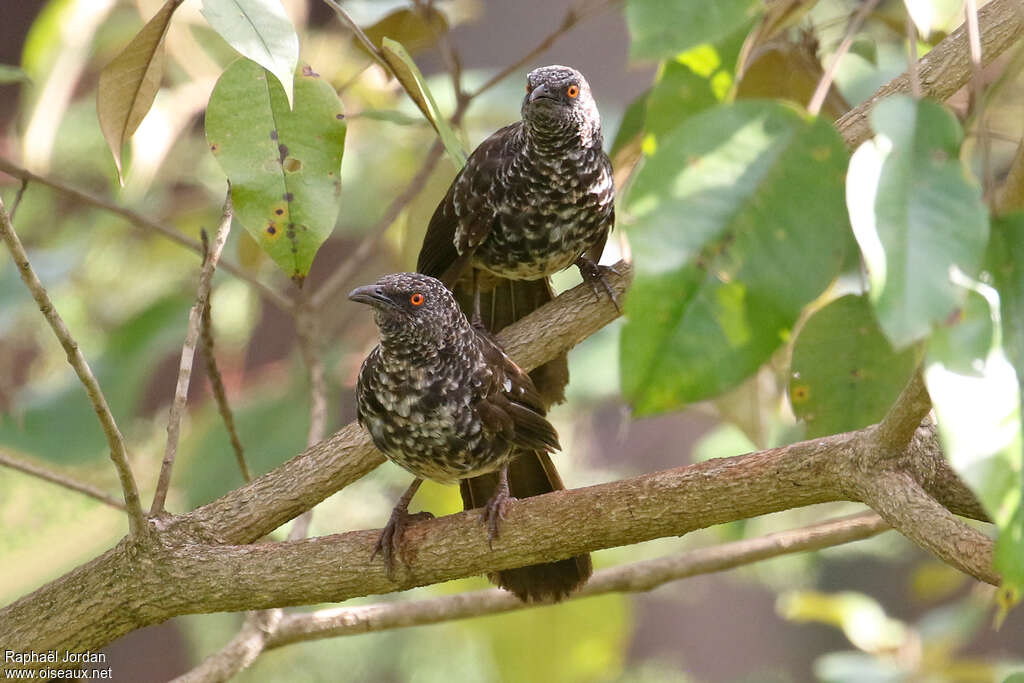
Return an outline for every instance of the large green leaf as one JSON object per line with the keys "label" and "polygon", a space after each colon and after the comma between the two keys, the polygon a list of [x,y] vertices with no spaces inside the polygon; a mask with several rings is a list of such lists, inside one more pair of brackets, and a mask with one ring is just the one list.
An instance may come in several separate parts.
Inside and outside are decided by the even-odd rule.
{"label": "large green leaf", "polygon": [[862,144],[851,159],[847,182],[847,199],[851,222],[869,273],[872,299],[882,330],[898,349],[926,336],[935,324],[946,320],[963,303],[966,290],[950,281],[952,268],[972,276],[977,272],[988,235],[988,220],[978,184],[971,178],[958,156],[963,134],[954,116],[937,103],[895,95],[877,104],[870,117],[877,137]]}
{"label": "large green leaf", "polygon": [[879,329],[869,302],[865,296],[848,295],[835,300],[812,315],[802,327],[794,345],[791,364],[792,376],[789,389],[791,403],[795,414],[807,423],[807,437],[811,438],[853,430],[878,422],[886,413],[916,368],[917,356],[913,348],[897,354]]}
{"label": "large green leaf", "polygon": [[202,13],[212,27],[236,50],[245,57],[257,63],[275,76],[283,87],[290,107],[293,103],[294,77],[299,57],[299,40],[294,27],[279,0],[203,0]]}
{"label": "large green leaf", "polygon": [[395,75],[407,93],[435,129],[452,161],[460,168],[465,164],[467,157],[465,149],[449,125],[447,120],[441,113],[433,96],[426,85],[424,77],[407,51],[400,43],[385,37],[382,41],[382,54]]}
{"label": "large green leaf", "polygon": [[97,89],[97,115],[103,135],[112,153],[119,177],[122,178],[122,152],[124,144],[136,130],[150,109],[158,91],[163,74],[164,62],[163,40],[175,10],[183,0],[168,0],[161,9],[146,24],[120,54],[104,67],[100,74]]}
{"label": "large green leaf", "polygon": [[752,20],[757,14],[760,4],[757,0],[719,0],[715,2],[695,2],[691,0],[627,0],[626,16],[631,38],[631,56],[635,58],[650,58],[659,59],[673,56],[702,43],[713,43],[737,30]]}
{"label": "large green leaf", "polygon": [[639,414],[660,411],[719,394],[754,372],[786,339],[803,306],[818,296],[836,275],[849,241],[842,196],[846,151],[837,133],[826,121],[808,118],[786,105],[764,101],[748,101],[712,108],[690,118],[663,139],[637,174],[624,201],[625,221],[635,254],[636,278],[625,307],[629,318],[622,336],[623,389]]}
{"label": "large green leaf", "polygon": [[231,182],[235,215],[259,244],[288,275],[299,281],[306,276],[317,250],[331,232],[339,211],[340,169],[346,128],[342,107],[333,88],[307,66],[295,78],[295,106],[290,111],[280,84],[256,63],[242,58],[231,65],[217,82],[206,113],[206,134],[210,148]]}

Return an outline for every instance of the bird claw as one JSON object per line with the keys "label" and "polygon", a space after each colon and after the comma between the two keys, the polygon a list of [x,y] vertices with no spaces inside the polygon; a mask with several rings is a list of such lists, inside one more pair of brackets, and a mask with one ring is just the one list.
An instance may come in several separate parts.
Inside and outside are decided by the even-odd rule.
{"label": "bird claw", "polygon": [[489,546],[493,551],[493,542],[499,535],[499,527],[501,522],[505,519],[508,509],[510,503],[514,502],[516,498],[498,489],[495,493],[483,508],[482,520],[488,527],[488,538]]}
{"label": "bird claw", "polygon": [[394,557],[400,554],[400,547],[406,527],[415,522],[433,519],[434,515],[426,511],[410,513],[405,509],[395,507],[388,522],[379,536],[370,559],[372,563],[379,552],[383,557],[385,564],[387,577],[393,580],[394,572]]}
{"label": "bird claw", "polygon": [[622,310],[618,295],[606,277],[608,272],[618,275],[619,273],[615,265],[609,266],[600,265],[581,256],[576,262],[584,281],[589,285],[597,298],[601,300],[601,290],[603,289],[615,307],[617,312],[621,314]]}

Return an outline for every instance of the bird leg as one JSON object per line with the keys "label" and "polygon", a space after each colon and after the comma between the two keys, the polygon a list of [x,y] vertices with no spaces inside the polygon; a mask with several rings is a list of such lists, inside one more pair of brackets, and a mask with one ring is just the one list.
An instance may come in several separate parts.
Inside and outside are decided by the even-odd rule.
{"label": "bird leg", "polygon": [[487,329],[483,323],[481,313],[480,288],[478,280],[478,271],[475,267],[472,271],[472,283],[473,295],[472,312],[470,320],[472,326],[479,331],[486,331]]}
{"label": "bird leg", "polygon": [[620,314],[622,310],[618,296],[605,275],[609,272],[617,273],[614,266],[602,266],[592,260],[585,254],[581,254],[575,262],[583,279],[591,288],[600,301],[602,289],[606,292]]}
{"label": "bird leg", "polygon": [[489,530],[489,545],[493,550],[493,540],[499,536],[499,523],[504,520],[507,510],[508,504],[516,499],[510,495],[508,479],[508,465],[507,463],[500,468],[498,484],[492,496],[484,507],[482,517]]}
{"label": "bird leg", "polygon": [[421,478],[416,478],[400,498],[393,509],[388,523],[384,528],[377,541],[370,559],[372,563],[378,552],[382,553],[385,562],[387,575],[389,579],[393,577],[394,558],[400,551],[400,546],[405,529],[412,521],[425,521],[434,517],[431,513],[423,511],[411,515],[408,511],[408,507],[413,497],[424,480]]}

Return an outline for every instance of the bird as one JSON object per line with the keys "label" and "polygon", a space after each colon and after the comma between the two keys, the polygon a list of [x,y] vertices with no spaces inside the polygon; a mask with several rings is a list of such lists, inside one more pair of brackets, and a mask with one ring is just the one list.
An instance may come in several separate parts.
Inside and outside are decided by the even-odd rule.
{"label": "bird", "polygon": [[[493,492],[489,499],[467,507],[481,507],[491,543],[497,538],[508,506],[515,496],[536,495],[530,490],[510,485],[509,471],[520,472],[527,482],[537,477],[532,468],[545,468],[543,479],[557,489],[564,488],[548,454],[560,449],[557,432],[547,419],[544,404],[529,375],[516,365],[490,336],[472,325],[447,287],[437,279],[417,273],[399,273],[383,276],[375,284],[354,288],[348,299],[371,306],[381,339],[361,365],[356,390],[358,419],[383,455],[414,475],[414,480],[396,504],[371,556],[382,554],[390,575],[406,526],[413,520],[431,516],[427,513],[409,514],[409,504],[424,479],[445,483],[465,482],[468,478],[489,477]],[[525,602],[561,600],[583,584],[593,571],[589,554],[490,574],[490,579]]]}
{"label": "bird", "polygon": [[[554,298],[549,276],[574,264],[597,295],[605,291],[618,309],[620,304],[606,277],[606,267],[597,265],[615,221],[615,192],[611,162],[604,150],[600,115],[587,80],[576,68],[553,64],[528,72],[520,120],[498,130],[476,147],[434,211],[427,228],[417,262],[417,271],[438,278],[451,288],[476,327],[495,333]],[[538,495],[563,487],[550,461],[520,457],[510,474],[511,488],[522,496]],[[567,356],[562,354],[529,373],[546,408],[563,400],[569,379]],[[472,508],[493,497],[497,482],[492,475],[461,480],[460,487],[465,507]]]}
{"label": "bird", "polygon": [[[451,287],[476,324],[494,333],[554,298],[548,277],[574,264],[598,295],[603,289],[618,307],[618,300],[598,262],[614,222],[615,191],[610,159],[604,151],[600,115],[589,84],[581,72],[568,66],[554,65],[533,69],[526,77],[526,93],[521,104],[521,120],[498,130],[475,148],[432,215],[419,253],[417,271],[438,278]],[[563,401],[569,373],[564,355],[532,374],[547,404]],[[489,301],[481,301],[481,292],[490,292]]]}

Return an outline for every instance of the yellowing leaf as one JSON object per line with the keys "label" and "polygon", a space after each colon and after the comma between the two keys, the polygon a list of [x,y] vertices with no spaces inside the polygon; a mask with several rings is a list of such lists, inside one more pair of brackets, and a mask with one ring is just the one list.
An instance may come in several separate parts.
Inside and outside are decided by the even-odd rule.
{"label": "yellowing leaf", "polygon": [[449,155],[459,168],[465,164],[467,156],[463,147],[439,109],[423,78],[422,74],[404,47],[398,42],[386,37],[382,39],[381,51],[390,68],[404,88],[437,132]]}
{"label": "yellowing leaf", "polygon": [[102,132],[111,150],[120,179],[123,185],[122,162],[122,151],[124,144],[135,131],[150,109],[157,93],[163,73],[164,64],[163,41],[173,13],[184,0],[168,0],[165,4],[131,41],[126,48],[105,67],[100,74],[97,95],[97,113]]}

